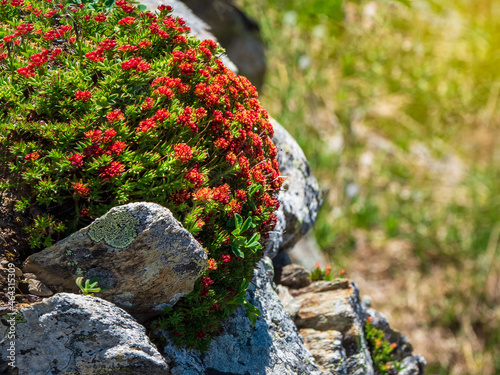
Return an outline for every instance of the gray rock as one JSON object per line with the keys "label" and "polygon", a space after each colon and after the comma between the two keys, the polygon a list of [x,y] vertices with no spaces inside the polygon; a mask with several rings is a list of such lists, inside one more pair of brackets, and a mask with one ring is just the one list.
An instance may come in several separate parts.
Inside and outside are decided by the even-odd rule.
{"label": "gray rock", "polygon": [[[140,0],[139,2],[147,7],[152,12],[156,10],[159,5],[169,5],[173,7],[173,15],[179,17],[183,18],[191,29],[191,35],[201,40],[209,39],[217,41],[217,38],[209,31],[211,27],[193,13],[194,12],[182,2],[177,0]],[[224,54],[221,59],[226,66],[238,75],[238,69],[234,63]]]}
{"label": "gray rock", "polygon": [[422,356],[416,355],[406,357],[402,362],[403,369],[397,373],[400,375],[425,375],[425,369],[427,364],[425,360]]}
{"label": "gray rock", "polygon": [[[99,298],[62,293],[18,311],[15,328],[16,335],[15,344],[16,349],[15,364],[19,374],[34,375],[71,374],[89,375],[98,374],[121,375],[129,374],[142,375],[170,375],[168,365],[146,335],[145,328],[138,324],[129,314],[112,304]],[[0,361],[8,361],[7,355],[10,343],[7,333],[10,326],[0,325]]]}
{"label": "gray rock", "polygon": [[301,148],[289,133],[275,120],[270,119],[275,131],[273,140],[278,150],[277,156],[281,174],[285,179],[282,190],[279,195],[280,207],[276,213],[278,223],[274,231],[270,236],[270,244],[266,250],[266,255],[272,258],[280,251],[290,248],[305,234],[309,231],[315,221],[322,202],[320,189],[318,183],[312,174],[309,164]]}
{"label": "gray rock", "polygon": [[81,276],[87,279],[97,278],[101,289],[98,296],[118,305],[142,322],[161,313],[165,304],[174,305],[181,296],[192,291],[194,283],[208,266],[207,256],[201,245],[192,236],[172,215],[169,210],[157,204],[140,202],[113,208],[103,216],[97,219],[90,225],[38,253],[31,255],[26,261],[22,271],[34,273],[39,280],[56,292],[80,292],[75,282],[77,277]]}
{"label": "gray rock", "polygon": [[247,293],[247,297],[250,302],[259,308],[262,314],[253,328],[243,308],[238,308],[224,324],[225,331],[222,335],[214,339],[208,351],[203,353],[190,350],[180,349],[170,344],[165,347],[165,354],[170,360],[171,371],[173,375],[229,374],[234,375],[288,375],[297,374],[320,375],[313,358],[309,352],[304,348],[302,339],[295,325],[284,310],[272,285],[268,270],[272,268],[269,260],[260,263],[255,273],[255,277]]}
{"label": "gray rock", "polygon": [[277,285],[276,291],[277,291],[280,300],[282,304],[284,309],[288,314],[292,320],[295,319],[296,316],[301,307],[299,303],[294,299],[290,293],[288,287],[281,285]]}

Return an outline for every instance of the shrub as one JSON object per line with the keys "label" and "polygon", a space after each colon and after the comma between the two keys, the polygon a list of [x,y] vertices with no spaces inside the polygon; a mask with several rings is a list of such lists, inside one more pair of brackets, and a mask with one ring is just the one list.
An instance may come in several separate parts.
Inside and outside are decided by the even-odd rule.
{"label": "shrub", "polygon": [[391,343],[385,339],[385,335],[383,331],[377,328],[373,325],[371,316],[366,318],[364,329],[369,351],[370,351],[373,362],[374,368],[377,374],[396,374],[403,369],[402,362],[395,359],[394,355],[394,351],[397,347],[397,343]]}
{"label": "shrub", "polygon": [[209,256],[209,268],[196,284],[194,291],[180,300],[155,326],[168,329],[177,344],[206,350],[212,337],[221,332],[220,322],[242,303],[253,320],[259,311],[246,302],[244,295],[256,263],[263,255],[263,241],[276,222],[273,211],[279,206],[275,196],[281,185],[275,147],[271,140],[273,131],[266,112],[259,104],[255,88],[243,77],[235,76],[218,58],[223,51],[214,41],[200,41],[188,35],[189,30],[184,21],[171,15],[171,6],[160,6],[157,13],[151,13],[124,0],[118,0],[114,7],[107,8],[100,3],[74,5],[52,1],[1,0],[0,8],[0,139],[6,151],[0,157],[10,168],[7,188],[24,185],[27,192],[15,206],[19,211],[44,213],[31,218],[32,224],[26,228],[33,248],[39,249],[84,226],[114,206],[135,201],[156,202],[170,209],[174,215],[201,243]]}

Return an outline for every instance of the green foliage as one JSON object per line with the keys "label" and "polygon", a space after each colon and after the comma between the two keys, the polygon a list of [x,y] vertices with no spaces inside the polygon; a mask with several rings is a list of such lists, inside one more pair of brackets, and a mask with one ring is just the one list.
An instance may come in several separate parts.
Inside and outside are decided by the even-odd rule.
{"label": "green foliage", "polygon": [[101,290],[100,287],[97,287],[98,283],[98,280],[88,279],[86,280],[82,277],[78,277],[75,282],[80,289],[83,295],[92,295],[93,297],[93,293],[97,293]]}
{"label": "green foliage", "polygon": [[[77,0],[73,3],[38,1],[27,3],[11,0],[0,5],[0,113],[1,164],[10,170],[9,181],[10,189],[22,184],[26,191],[15,207],[31,216],[30,246],[38,250],[90,223],[114,206],[135,201],[155,202],[167,207],[204,247],[209,257],[209,268],[196,284],[193,292],[181,299],[158,324],[174,333],[173,340],[182,345],[204,350],[221,329],[220,322],[239,305],[244,305],[253,324],[259,312],[243,297],[256,264],[263,254],[263,243],[276,221],[273,211],[278,207],[276,195],[281,185],[271,125],[266,111],[260,106],[255,89],[246,78],[237,76],[224,66],[219,58],[223,51],[214,41],[199,41],[190,36],[184,20],[171,16],[171,6],[160,6],[156,15],[123,0],[102,2]],[[134,224],[126,218],[115,218],[110,223],[96,223],[88,232],[98,241],[103,240],[117,247],[127,246],[135,234]]]}
{"label": "green foliage", "polygon": [[365,336],[371,355],[373,362],[374,368],[377,374],[395,374],[402,370],[403,368],[400,361],[394,359],[393,352],[397,346],[395,343],[391,343],[386,340],[383,331],[375,328],[371,321],[371,318],[367,318],[365,322]]}

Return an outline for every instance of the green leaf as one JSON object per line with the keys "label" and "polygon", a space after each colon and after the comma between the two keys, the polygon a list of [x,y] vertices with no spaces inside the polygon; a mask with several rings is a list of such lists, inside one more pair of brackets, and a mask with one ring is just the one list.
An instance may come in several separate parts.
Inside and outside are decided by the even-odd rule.
{"label": "green leaf", "polygon": [[260,238],[260,234],[259,233],[255,233],[249,240],[249,243],[256,242],[258,242]]}
{"label": "green leaf", "polygon": [[140,4],[136,7],[143,12],[147,10],[147,8],[144,4]]}
{"label": "green leaf", "polygon": [[251,227],[252,223],[252,221],[251,217],[248,217],[245,221],[241,227],[241,233],[245,232],[247,230]]}
{"label": "green leaf", "polygon": [[235,225],[237,230],[239,230],[240,229],[243,222],[243,220],[241,216],[237,213],[235,215]]}
{"label": "green leaf", "polygon": [[232,250],[235,255],[239,257],[244,258],[244,253],[240,250],[238,246],[233,246],[235,245],[231,246]]}

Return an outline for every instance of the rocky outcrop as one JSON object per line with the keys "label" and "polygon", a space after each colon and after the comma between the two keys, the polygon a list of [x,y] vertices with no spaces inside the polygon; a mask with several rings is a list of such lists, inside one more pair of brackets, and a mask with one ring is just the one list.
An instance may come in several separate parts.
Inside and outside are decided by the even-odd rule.
{"label": "rocky outcrop", "polygon": [[[64,293],[60,293],[43,301],[22,309],[12,318],[16,320],[15,331],[15,368],[9,367],[12,373],[31,375],[62,374],[71,374],[92,375],[96,374],[119,375],[125,374],[146,375],[170,375],[169,368],[165,360],[147,337],[145,328],[136,322],[128,313],[112,304],[99,298]],[[6,334],[9,324],[10,315],[4,315],[0,327],[0,362],[8,362],[7,355],[10,343],[9,335]]]}
{"label": "rocky outcrop", "polygon": [[[402,361],[402,369],[399,374],[410,375],[423,375],[426,364],[422,356],[412,355],[413,348],[410,341],[404,336],[395,330],[391,329],[387,320],[383,315],[372,309],[365,307],[361,302],[356,284],[346,279],[337,279],[332,281],[317,281],[305,286],[293,289],[283,285],[279,285],[280,295],[286,311],[293,311],[294,320],[304,340],[306,347],[311,351],[323,375],[366,375],[375,373],[368,342],[365,337],[364,324],[367,318],[371,318],[374,327],[383,331],[387,341],[395,345],[392,354],[395,360]],[[295,287],[306,272],[302,267],[295,265],[290,265],[285,267],[278,281],[287,285]]]}
{"label": "rocky outcrop", "polygon": [[173,375],[229,374],[234,375],[260,374],[275,375],[288,375],[297,374],[320,375],[321,373],[314,363],[314,359],[308,351],[304,348],[302,340],[295,325],[283,308],[272,284],[272,265],[270,260],[265,258],[258,266],[255,272],[255,276],[247,293],[247,299],[259,309],[262,315],[253,328],[247,317],[244,309],[240,307],[234,312],[224,324],[224,333],[213,341],[208,351],[204,353],[188,350],[182,350],[170,344],[165,347],[165,356],[171,359],[169,363]]}
{"label": "rocky outcrop", "polygon": [[169,210],[157,204],[140,202],[116,207],[86,227],[48,248],[31,256],[26,261],[22,271],[34,273],[40,281],[56,292],[80,292],[74,280],[81,275],[87,279],[97,278],[101,289],[99,297],[112,302],[126,310],[138,320],[143,321],[160,314],[165,304],[174,305],[179,298],[193,289],[194,283],[208,266],[207,255],[201,246],[187,230],[174,218]]}

